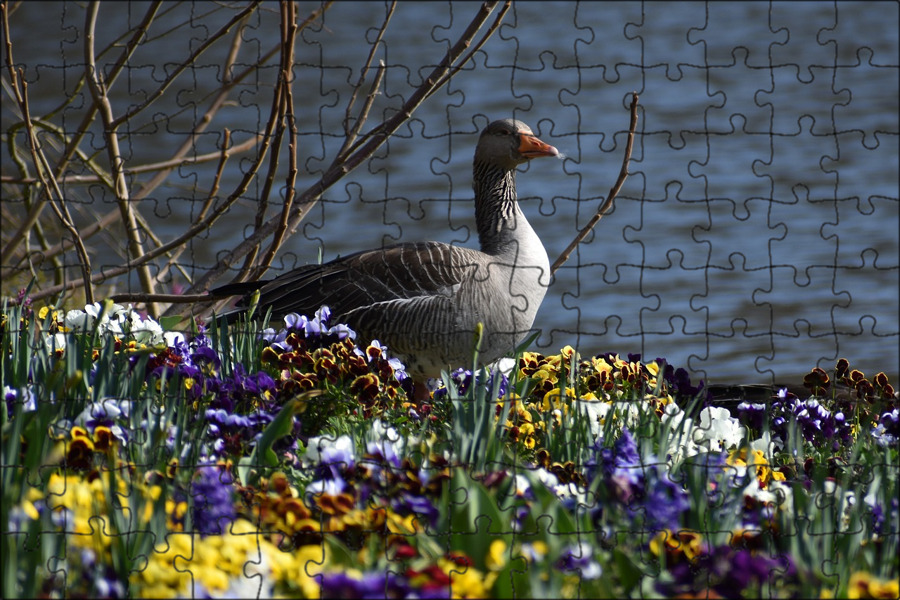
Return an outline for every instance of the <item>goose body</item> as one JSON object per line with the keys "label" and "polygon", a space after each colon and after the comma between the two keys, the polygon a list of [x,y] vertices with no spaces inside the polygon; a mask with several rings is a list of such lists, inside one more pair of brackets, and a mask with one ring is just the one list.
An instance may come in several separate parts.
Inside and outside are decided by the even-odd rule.
{"label": "goose body", "polygon": [[492,122],[480,135],[473,167],[476,215],[480,251],[438,242],[402,243],[348,255],[324,264],[303,266],[268,281],[233,284],[211,291],[215,295],[260,290],[259,310],[264,314],[270,307],[276,320],[291,312],[310,315],[323,305],[330,306],[333,322],[347,323],[364,340],[376,339],[387,345],[391,354],[402,360],[417,383],[440,375],[441,370],[470,364],[474,348],[474,336],[478,322],[484,326],[480,357],[487,364],[509,352],[529,333],[549,282],[550,267],[545,248],[518,206],[515,181],[515,167],[535,157],[559,155],[555,148],[537,139],[529,127],[520,121],[509,119]]}

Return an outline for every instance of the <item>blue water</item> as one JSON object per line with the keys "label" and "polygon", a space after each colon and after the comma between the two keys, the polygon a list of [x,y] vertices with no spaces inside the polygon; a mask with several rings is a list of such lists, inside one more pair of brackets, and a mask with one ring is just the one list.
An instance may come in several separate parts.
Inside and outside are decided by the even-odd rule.
{"label": "blue water", "polygon": [[[883,370],[897,381],[900,194],[898,187],[898,6],[894,3],[595,3],[515,3],[498,32],[447,87],[428,100],[378,153],[325,194],[275,261],[278,269],[394,242],[431,239],[476,246],[470,184],[472,152],[480,129],[491,120],[511,116],[528,122],[541,139],[558,147],[566,159],[533,161],[518,177],[523,209],[545,243],[552,263],[603,201],[621,166],[631,91],[640,93],[640,120],[629,177],[613,208],[558,273],[537,316],[538,350],[549,354],[570,343],[584,355],[609,351],[663,358],[713,382],[795,380],[816,365],[828,368],[841,356],[868,374]],[[346,103],[385,11],[384,3],[336,3],[323,22],[300,33],[294,94],[299,131],[299,190],[313,184],[338,148]],[[376,58],[388,65],[383,86],[372,107],[370,124],[392,114],[435,65],[478,8],[476,3],[400,3]],[[28,36],[13,34],[17,61],[27,64],[37,112],[54,107],[79,74],[81,7],[25,3],[18,18],[28,25]],[[167,159],[205,108],[204,99],[219,78],[224,46],[206,55],[144,119],[159,118],[124,143],[131,165]],[[127,75],[113,93],[119,109],[140,98],[209,33],[197,17],[213,7],[199,3],[189,24],[186,9],[165,14],[159,23],[181,27],[136,52]],[[163,239],[175,235],[198,208],[212,179],[214,164],[184,167],[142,203],[142,211]],[[198,143],[198,153],[213,151],[224,126],[240,141],[265,126],[274,67],[239,88]],[[194,278],[249,232],[262,177],[228,217],[231,238],[220,230],[190,246],[180,262]],[[278,39],[276,5],[269,5],[245,30],[242,63],[270,48]],[[123,22],[137,23],[143,11],[133,4],[129,11],[101,10],[100,42],[110,40]],[[100,214],[113,207],[101,188],[69,188],[73,197],[94,202]],[[249,160],[235,157],[220,190],[233,190]],[[63,114],[69,128],[78,123],[80,102]],[[208,18],[220,24],[232,14],[223,12]],[[301,16],[318,5],[300,2]],[[269,200],[278,205],[283,189]]]}

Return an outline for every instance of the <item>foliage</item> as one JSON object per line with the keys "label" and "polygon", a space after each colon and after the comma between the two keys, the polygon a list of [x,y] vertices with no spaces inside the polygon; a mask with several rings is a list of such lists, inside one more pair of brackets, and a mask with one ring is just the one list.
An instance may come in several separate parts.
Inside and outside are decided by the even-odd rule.
{"label": "foliage", "polygon": [[[224,278],[257,279],[274,263],[278,251],[328,190],[368,160],[433,96],[453,78],[471,70],[471,60],[498,29],[510,7],[493,0],[471,7],[467,26],[440,55],[423,56],[421,65],[387,65],[383,47],[394,10],[409,10],[390,4],[365,40],[357,63],[348,57],[356,76],[347,79],[340,122],[322,126],[324,168],[319,172],[302,169],[300,138],[305,138],[304,118],[322,113],[320,105],[311,105],[301,82],[325,68],[295,54],[308,30],[327,29],[325,18],[333,2],[318,3],[305,13],[297,3],[213,3],[200,10],[189,4],[155,2],[124,12],[96,3],[61,5],[54,9],[0,1],[0,26],[4,35],[4,123],[0,138],[4,151],[1,257],[4,270],[4,295],[36,278],[31,298],[49,301],[60,295],[93,303],[95,297],[125,291],[121,298],[143,302],[154,316],[167,306],[168,316],[209,310],[214,301],[204,294]],[[28,63],[29,18],[58,20],[61,36],[42,42],[58,51],[52,65]],[[401,95],[384,93],[386,76],[424,68],[422,82]],[[184,267],[184,254],[197,252],[217,257],[197,276]],[[250,223],[247,236],[234,244],[233,232]],[[188,191],[182,168],[195,168]],[[49,104],[41,94],[42,86],[52,86]],[[250,195],[255,199],[249,212],[240,204]],[[165,202],[166,210],[147,208]]]}
{"label": "foliage", "polygon": [[766,404],[741,403],[734,412],[709,404],[705,387],[663,361],[607,354],[583,359],[570,346],[551,356],[524,351],[492,368],[461,369],[445,375],[428,402],[414,403],[403,366],[378,341],[362,341],[346,326],[332,323],[326,306],[311,317],[290,315],[279,330],[246,322],[223,327],[196,323],[193,335],[168,331],[130,308],[108,302],[66,312],[54,306],[33,310],[27,303],[2,310],[2,439],[4,596],[163,596],[588,597],[665,596],[813,597],[818,596],[896,597],[898,590],[898,416],[895,392],[883,372],[869,380],[842,358],[831,375],[815,368],[805,380],[809,396],[803,399],[781,390]]}

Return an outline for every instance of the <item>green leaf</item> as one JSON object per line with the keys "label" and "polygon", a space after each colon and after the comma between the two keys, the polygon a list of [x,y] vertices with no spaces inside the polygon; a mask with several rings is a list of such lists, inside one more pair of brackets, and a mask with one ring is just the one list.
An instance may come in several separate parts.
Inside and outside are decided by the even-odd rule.
{"label": "green leaf", "polygon": [[454,469],[451,482],[453,489],[465,490],[466,497],[463,502],[451,505],[450,549],[465,553],[480,570],[484,568],[486,557],[492,542],[497,539],[501,539],[509,546],[512,542],[511,524],[509,522],[509,517],[500,512],[497,501],[481,483],[473,480],[463,469]]}
{"label": "green leaf", "polygon": [[637,586],[643,576],[643,573],[640,568],[636,566],[626,554],[617,548],[612,551],[615,566],[626,595]]}
{"label": "green leaf", "polygon": [[164,331],[173,331],[179,328],[179,325],[185,317],[178,315],[171,315],[169,316],[161,316],[159,319],[159,323]]}
{"label": "green leaf", "polygon": [[[278,458],[272,447],[278,439],[291,434],[293,430],[293,416],[305,410],[306,401],[322,394],[322,390],[311,390],[288,401],[269,425],[264,430],[256,446],[249,457],[239,461],[238,472],[241,482],[245,485],[250,484],[251,468],[261,466],[274,467],[278,466]],[[259,476],[258,472],[252,476],[253,481]]]}

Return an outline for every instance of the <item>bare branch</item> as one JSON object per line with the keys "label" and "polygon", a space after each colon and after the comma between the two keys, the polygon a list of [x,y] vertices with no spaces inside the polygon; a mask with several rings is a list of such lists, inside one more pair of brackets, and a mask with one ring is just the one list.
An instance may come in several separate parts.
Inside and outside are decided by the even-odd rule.
{"label": "bare branch", "polygon": [[459,63],[444,76],[444,81],[439,82],[426,98],[432,94],[438,89],[446,83],[461,69],[488,40],[499,27],[505,14],[511,7],[511,0],[507,0],[495,19],[494,23],[490,26],[481,39]]}
{"label": "bare branch", "polygon": [[[194,222],[202,220],[207,212],[218,191],[218,185],[222,175],[227,158],[236,152],[242,152],[256,145],[259,138],[255,137],[229,149],[230,132],[226,129],[224,133],[223,149],[218,152],[196,157],[187,157],[179,160],[178,165],[183,165],[209,161],[216,158],[220,159],[213,185],[202,208]],[[117,210],[113,210],[100,217],[96,218],[93,222],[80,230],[81,237],[85,240],[115,223],[120,217]],[[68,250],[67,244],[63,241],[42,251],[41,255],[45,258],[50,258]],[[148,170],[166,167],[170,161],[128,169],[126,173],[142,172]],[[85,176],[84,183],[96,182],[95,176]],[[40,183],[38,178],[30,178],[25,183]],[[71,182],[71,178],[63,178],[62,183]]]}
{"label": "bare branch", "polygon": [[201,302],[209,300],[208,294],[195,294],[191,295],[177,294],[166,294],[156,293],[152,294],[142,293],[122,293],[109,296],[116,303],[129,302],[140,303],[157,302],[174,304],[183,303],[192,303]]}
{"label": "bare branch", "polygon": [[[138,258],[144,254],[133,206],[131,205],[127,183],[124,172],[124,161],[119,147],[117,131],[111,103],[107,94],[108,90],[97,65],[94,50],[95,31],[99,7],[98,1],[93,1],[88,6],[85,25],[85,37],[84,46],[86,77],[88,85],[104,126],[104,136],[111,169],[115,182],[115,193],[122,218],[131,257]],[[156,287],[149,269],[145,264],[137,269],[139,279],[145,292],[152,293]],[[158,307],[152,304],[147,307],[149,312],[156,317],[159,313]]]}
{"label": "bare branch", "polygon": [[284,38],[284,51],[283,58],[285,66],[282,75],[284,82],[282,89],[284,98],[282,103],[283,113],[282,130],[287,129],[289,133],[288,140],[289,165],[285,188],[285,199],[281,212],[281,219],[273,234],[273,238],[264,256],[249,274],[251,279],[258,278],[267,270],[284,240],[296,192],[295,184],[298,171],[297,132],[292,88],[294,80],[291,70],[294,63],[294,55],[295,41],[298,29],[296,22],[296,9],[292,3],[282,2],[282,34]]}
{"label": "bare branch", "polygon": [[[207,213],[212,203],[213,199],[217,195],[222,175],[223,175],[225,166],[234,149],[229,148],[231,138],[231,134],[230,130],[226,128],[223,133],[222,149],[220,153],[220,159],[213,182],[212,186],[203,205],[196,218],[197,221],[201,220]],[[256,137],[254,142],[260,138]]]}
{"label": "bare branch", "polygon": [[580,244],[607,212],[618,194],[628,175],[628,169],[633,147],[633,142],[638,120],[637,106],[639,97],[636,92],[632,92],[631,117],[623,162],[617,179],[604,202],[599,208],[588,224],[581,230],[553,264],[550,269],[551,275],[555,273],[561,265],[565,263],[576,247]]}
{"label": "bare branch", "polygon": [[[495,2],[484,2],[479,12],[441,62],[415,91],[394,116],[368,132],[352,146],[348,153],[356,153],[338,168],[349,172],[370,155],[404,122],[409,119],[414,111],[431,95],[449,81],[448,73],[458,71],[473,57],[471,53],[461,60],[458,60],[497,5]],[[507,1],[483,39],[479,44],[482,45],[493,32],[499,27],[500,21],[511,3]],[[356,152],[361,148],[365,148],[366,152]]]}
{"label": "bare branch", "polygon": [[[78,147],[84,135],[97,112],[99,105],[95,102],[89,106],[81,121],[74,131],[74,135],[67,140],[65,149],[56,165],[55,176],[58,181],[74,154],[81,154]],[[144,39],[147,28],[158,7],[152,5],[141,24],[135,29],[130,41],[126,45],[126,50],[110,71],[109,79],[114,80],[133,50],[133,45]],[[10,253],[18,245],[40,216],[45,203],[36,203],[18,231],[12,236],[0,255],[4,261],[9,260]],[[256,65],[251,65],[234,78],[223,88],[202,122],[207,123],[218,108],[231,88],[251,73],[260,64],[264,63],[275,52],[273,51],[261,58]],[[90,183],[98,181],[114,189],[112,177],[104,172],[90,158],[82,156],[85,165],[97,174],[93,176],[69,176],[60,181],[85,182]],[[138,199],[146,196],[163,181],[165,177],[158,177],[143,186],[134,197]],[[175,166],[192,162],[203,162],[204,157],[190,158],[179,161],[179,156],[184,156],[193,144],[189,144],[170,161]],[[125,171],[132,173],[157,170],[168,166],[164,162],[135,168]],[[304,26],[324,10],[316,11],[304,22]],[[212,153],[210,159],[218,158],[219,153]],[[246,146],[255,145],[255,140],[250,140]],[[9,52],[10,36],[6,35]],[[229,57],[229,61],[233,60],[233,52]],[[61,137],[65,138],[65,133],[60,131]],[[221,32],[227,33],[230,26]],[[241,152],[246,147],[242,143]],[[23,183],[29,183],[28,179],[24,179]],[[239,151],[237,146],[234,151]],[[11,60],[7,64],[13,64]]]}
{"label": "bare branch", "polygon": [[[181,245],[199,233],[210,228],[213,223],[230,210],[233,203],[243,196],[256,175],[273,141],[274,126],[277,122],[277,114],[274,114],[264,131],[251,144],[261,141],[258,153],[237,187],[226,200],[210,211],[212,196],[206,201],[200,215],[192,226],[176,238],[165,244],[146,252],[138,258],[130,257],[127,264],[116,267],[105,268],[102,273],[95,273],[90,280],[94,283],[100,283],[127,273],[137,267],[146,264],[163,254]],[[279,43],[275,47],[237,75],[225,79],[225,83],[219,91],[219,98],[227,91],[252,74],[276,52],[284,49],[283,44]],[[75,289],[79,285],[73,281],[50,287],[31,295],[33,299],[54,295],[61,291]],[[310,13],[294,30],[293,36],[318,18],[332,3],[328,1],[318,9]],[[224,161],[224,153],[229,151],[224,147],[221,152],[205,155],[206,159],[220,158],[220,165],[216,180],[220,180]],[[161,167],[173,167],[179,164],[177,159],[172,159],[169,163],[156,163]],[[233,45],[229,58],[229,67],[235,56]],[[184,158],[182,163],[198,159]],[[202,120],[208,122],[209,111]],[[65,153],[71,153],[71,142]],[[92,111],[95,107],[95,103],[88,107]],[[146,193],[146,187],[139,192]],[[101,230],[100,225],[94,230]],[[212,187],[217,188],[218,182]]]}
{"label": "bare branch", "polygon": [[[318,201],[322,193],[372,155],[412,114],[428,95],[432,94],[436,86],[443,85],[447,80],[444,76],[452,69],[493,11],[498,2],[484,2],[478,12],[460,38],[426,80],[413,93],[397,113],[377,127],[355,145],[360,147],[343,162],[328,169],[320,180],[301,194],[291,214],[288,231],[292,233],[300,223],[310,207]],[[195,282],[189,291],[205,290],[210,283],[218,278],[236,261],[250,253],[267,236],[273,233],[280,222],[280,217],[274,217],[268,221]]]}
{"label": "bare branch", "polygon": [[[17,73],[13,66],[12,46],[9,28],[7,5],[4,1],[0,6],[2,14],[3,28],[6,39],[7,64],[14,96],[23,116],[33,162],[41,183],[43,194],[48,198],[60,221],[72,237],[72,241],[81,260],[80,265],[86,298],[89,303],[93,303],[93,290],[91,284],[91,263],[83,242],[65,206],[65,200],[56,180],[53,176],[50,166],[39,145],[30,114],[26,81],[22,69]],[[33,226],[39,214],[38,210],[32,210],[28,218]],[[4,256],[13,249],[18,242],[12,240],[3,251]],[[51,186],[56,195],[59,206],[54,202],[51,193]],[[25,230],[21,227],[17,234]],[[20,239],[24,239],[23,233]]]}
{"label": "bare branch", "polygon": [[[144,38],[162,3],[157,0],[150,5],[142,20],[134,30],[129,40],[125,45],[118,59],[109,72],[105,81],[107,92],[113,85],[119,74]],[[117,127],[120,123],[118,122],[114,124]]]}
{"label": "bare branch", "polygon": [[[94,273],[91,278],[92,283],[98,284],[127,273],[137,267],[148,263],[172,249],[182,245],[202,231],[208,229],[220,217],[228,211],[233,203],[239,198],[241,194],[234,194],[212,212],[206,219],[199,221],[179,236],[133,260],[128,264],[115,267],[106,268],[100,273]],[[63,291],[75,289],[80,286],[78,282],[70,282],[68,283],[49,287],[41,291],[33,293],[30,297],[35,300],[56,295]]]}
{"label": "bare branch", "polygon": [[[201,155],[177,157],[154,163],[125,167],[125,174],[130,175],[173,169],[184,166],[203,163],[221,159],[222,155],[221,150]],[[108,180],[98,175],[70,175],[57,179],[62,184],[82,184],[99,183],[106,184]],[[27,185],[38,183],[39,179],[35,177],[25,177],[1,176],[0,182],[17,185]],[[230,154],[241,153],[254,147],[259,141],[262,136],[255,136],[230,149]]]}
{"label": "bare branch", "polygon": [[359,79],[354,89],[346,108],[344,125],[345,129],[345,139],[343,145],[337,153],[335,159],[335,163],[343,159],[350,147],[355,141],[367,118],[369,110],[383,78],[384,72],[384,62],[379,60],[379,68],[376,72],[375,80],[371,86],[365,105],[356,119],[352,127],[350,127],[351,113],[359,92],[369,71],[377,49],[386,31],[397,4],[396,0],[391,3],[386,16],[379,30],[376,40],[372,43],[366,62],[361,70]]}
{"label": "bare branch", "polygon": [[[12,40],[10,33],[7,2],[1,2],[0,7],[0,12],[5,40],[6,63],[10,78],[12,91],[20,110],[24,111],[24,95],[18,84],[18,75],[14,67]],[[37,202],[28,213],[24,221],[11,237],[0,253],[0,259],[4,265],[11,260],[11,254],[37,222],[44,202]],[[24,119],[26,128],[31,128],[28,137],[30,142],[33,134],[33,125],[29,119]],[[43,192],[49,196],[49,186],[43,186]],[[40,170],[39,166],[35,164],[36,169]]]}
{"label": "bare branch", "polygon": [[[286,84],[283,69],[274,90],[272,106],[268,125],[269,129],[266,141],[267,147],[271,147],[272,151],[268,169],[264,180],[262,189],[257,199],[257,204],[254,222],[254,227],[256,231],[262,226],[268,207],[268,199],[276,176],[280,147],[284,136],[283,117],[285,109],[283,89]],[[238,276],[241,279],[251,269],[259,250],[258,246],[251,249],[245,259]],[[261,155],[257,168],[262,161]]]}
{"label": "bare branch", "polygon": [[[72,241],[81,260],[80,264],[87,303],[93,303],[93,291],[90,278],[91,272],[91,263],[85,247],[78,231],[66,207],[65,199],[56,181],[52,176],[50,165],[39,146],[35,132],[31,122],[27,91],[27,83],[24,79],[24,74],[20,70],[21,87],[20,91],[15,78],[12,82],[16,96],[22,110],[28,136],[33,161],[45,193],[50,200],[50,204],[62,224],[69,232],[72,237]],[[56,195],[55,203],[50,192],[51,186]]]}
{"label": "bare branch", "polygon": [[[88,109],[79,125],[75,130],[75,134],[68,142],[66,148],[58,162],[55,171],[54,178],[59,180],[73,154],[75,154],[82,138],[95,115],[98,108],[95,102]],[[110,72],[109,77],[111,81],[115,79],[127,60],[144,36],[158,9],[160,3],[156,2],[150,6],[144,18],[134,31],[130,41],[126,44],[120,59]],[[4,261],[8,259],[11,252],[22,240],[27,232],[38,219],[45,204],[40,202],[35,204],[22,226],[11,238],[0,254]],[[7,41],[7,48],[8,64],[12,66],[11,53],[11,40],[8,29],[7,15],[4,9],[5,32]],[[71,102],[78,94],[72,93],[61,105],[49,113],[52,114]],[[100,180],[105,181],[109,179],[100,174],[98,169],[93,169],[92,161],[86,159],[85,163],[97,173]],[[85,79],[81,78],[76,91],[80,88]]]}
{"label": "bare branch", "polygon": [[145,109],[159,98],[182,72],[195,63],[196,59],[229,31],[233,27],[256,9],[261,0],[254,0],[227,23],[212,35],[202,44],[185,60],[178,65],[152,94],[141,104],[124,113],[112,123],[112,127],[117,127]]}

